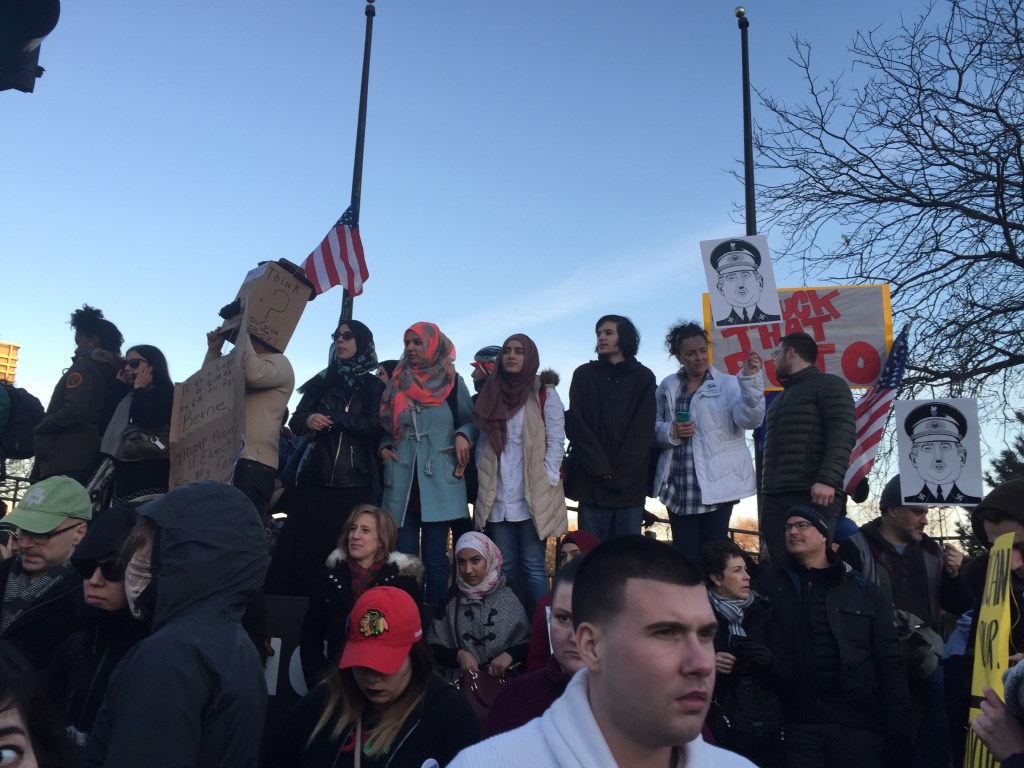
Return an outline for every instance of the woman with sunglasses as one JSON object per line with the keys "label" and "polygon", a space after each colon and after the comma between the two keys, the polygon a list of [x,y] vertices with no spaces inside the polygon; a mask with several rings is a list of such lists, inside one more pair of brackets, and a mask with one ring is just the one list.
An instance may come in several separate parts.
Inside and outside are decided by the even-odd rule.
{"label": "woman with sunglasses", "polygon": [[136,523],[135,503],[112,506],[92,523],[71,557],[72,564],[82,580],[83,602],[77,606],[76,617],[83,628],[67,639],[56,652],[47,672],[50,697],[62,710],[67,727],[66,732],[76,751],[83,749],[114,669],[129,650],[148,634],[148,625],[135,619],[129,611],[124,583],[124,566],[118,560],[119,551]]}
{"label": "woman with sunglasses", "polygon": [[302,397],[289,423],[293,432],[309,439],[298,467],[295,490],[288,507],[289,515],[276,550],[268,579],[268,591],[273,593],[306,596],[310,595],[351,511],[358,505],[378,505],[381,494],[380,467],[376,448],[381,429],[377,416],[384,386],[375,374],[378,364],[372,332],[364,323],[346,319],[333,334],[327,367],[297,389]]}
{"label": "woman with sunglasses", "polygon": [[108,504],[120,504],[141,496],[165,493],[168,489],[170,466],[169,445],[161,457],[139,459],[125,451],[124,436],[135,430],[147,435],[155,435],[159,439],[168,436],[174,389],[165,356],[157,347],[149,345],[136,345],[127,350],[124,362],[117,377],[129,390],[115,411],[105,434],[101,451],[113,457],[113,477]]}

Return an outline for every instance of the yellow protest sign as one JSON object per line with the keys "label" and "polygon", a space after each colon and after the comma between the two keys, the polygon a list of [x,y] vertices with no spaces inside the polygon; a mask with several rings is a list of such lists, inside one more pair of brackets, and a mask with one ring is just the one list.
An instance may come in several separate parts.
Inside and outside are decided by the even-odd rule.
{"label": "yellow protest sign", "polygon": [[[977,620],[974,667],[972,681],[969,723],[981,714],[980,705],[985,687],[990,687],[1002,698],[1004,694],[1002,675],[1008,667],[1010,626],[1010,577],[1011,553],[1015,534],[1007,533],[996,539],[991,549],[982,603]],[[964,768],[991,768],[999,764],[972,730],[968,728],[968,737]]]}

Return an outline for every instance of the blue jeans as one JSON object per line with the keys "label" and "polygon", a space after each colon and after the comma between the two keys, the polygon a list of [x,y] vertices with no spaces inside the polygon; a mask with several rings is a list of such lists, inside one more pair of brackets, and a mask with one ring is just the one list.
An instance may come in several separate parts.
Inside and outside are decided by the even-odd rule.
{"label": "blue jeans", "polygon": [[488,523],[485,531],[502,553],[503,561],[503,572],[509,581],[517,581],[529,590],[535,602],[547,594],[549,590],[549,584],[546,568],[546,541],[539,539],[535,525],[532,520],[515,522]]}
{"label": "blue jeans", "polygon": [[630,534],[641,534],[644,507],[611,508],[590,504],[580,504],[578,510],[578,528],[592,534],[600,541],[604,541],[615,536]]}
{"label": "blue jeans", "polygon": [[713,541],[722,541],[728,539],[728,528],[734,502],[721,505],[717,510],[702,514],[682,516],[670,513],[669,517],[672,533],[672,544],[694,564],[698,563],[700,551],[704,544]]}
{"label": "blue jeans", "polygon": [[430,604],[440,603],[446,594],[449,584],[449,561],[447,551],[449,528],[449,521],[430,523],[421,523],[419,511],[410,511],[406,513],[404,523],[398,530],[396,549],[402,553],[421,557],[425,570],[424,601]]}

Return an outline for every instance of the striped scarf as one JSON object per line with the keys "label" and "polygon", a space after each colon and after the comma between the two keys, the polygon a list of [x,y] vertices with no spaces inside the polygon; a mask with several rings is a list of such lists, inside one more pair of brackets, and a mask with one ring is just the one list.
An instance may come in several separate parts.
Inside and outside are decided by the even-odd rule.
{"label": "striped scarf", "polygon": [[755,598],[753,591],[750,592],[745,600],[736,600],[723,597],[709,586],[708,593],[713,610],[727,621],[730,636],[746,637],[746,633],[742,626],[745,611],[753,602]]}

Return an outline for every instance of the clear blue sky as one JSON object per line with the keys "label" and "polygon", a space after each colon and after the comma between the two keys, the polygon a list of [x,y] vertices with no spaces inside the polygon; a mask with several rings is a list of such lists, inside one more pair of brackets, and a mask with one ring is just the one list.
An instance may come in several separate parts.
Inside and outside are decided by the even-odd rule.
{"label": "clear blue sky", "polygon": [[[381,358],[398,356],[403,329],[417,320],[436,321],[458,347],[458,370],[468,378],[473,351],[521,330],[537,340],[543,364],[561,371],[564,398],[573,367],[592,357],[594,320],[608,311],[631,315],[644,335],[639,357],[661,377],[675,369],[662,348],[663,331],[676,317],[700,318],[700,240],[743,233],[734,209],[744,190],[728,173],[742,157],[739,33],[730,2],[564,0],[557,2],[378,0],[374,31],[361,226],[371,276],[354,312],[373,329]],[[46,401],[74,347],[67,316],[84,302],[100,307],[123,331],[127,344],[152,343],[166,351],[176,381],[193,374],[203,359],[206,335],[250,268],[265,259],[304,260],[349,202],[365,8],[364,2],[103,2],[65,2],[60,23],[41,48],[46,71],[33,94],[0,92],[0,133],[5,150],[0,182],[0,253],[5,273],[0,339],[22,345],[17,380]],[[753,85],[792,102],[804,94],[800,72],[790,61],[793,34],[812,43],[818,72],[834,76],[850,66],[846,47],[858,28],[895,32],[902,14],[912,21],[923,7],[917,0],[822,3],[756,0],[748,4]],[[310,304],[287,351],[300,382],[322,368],[342,297],[337,288]],[[799,264],[775,264],[780,285],[799,285]]]}

